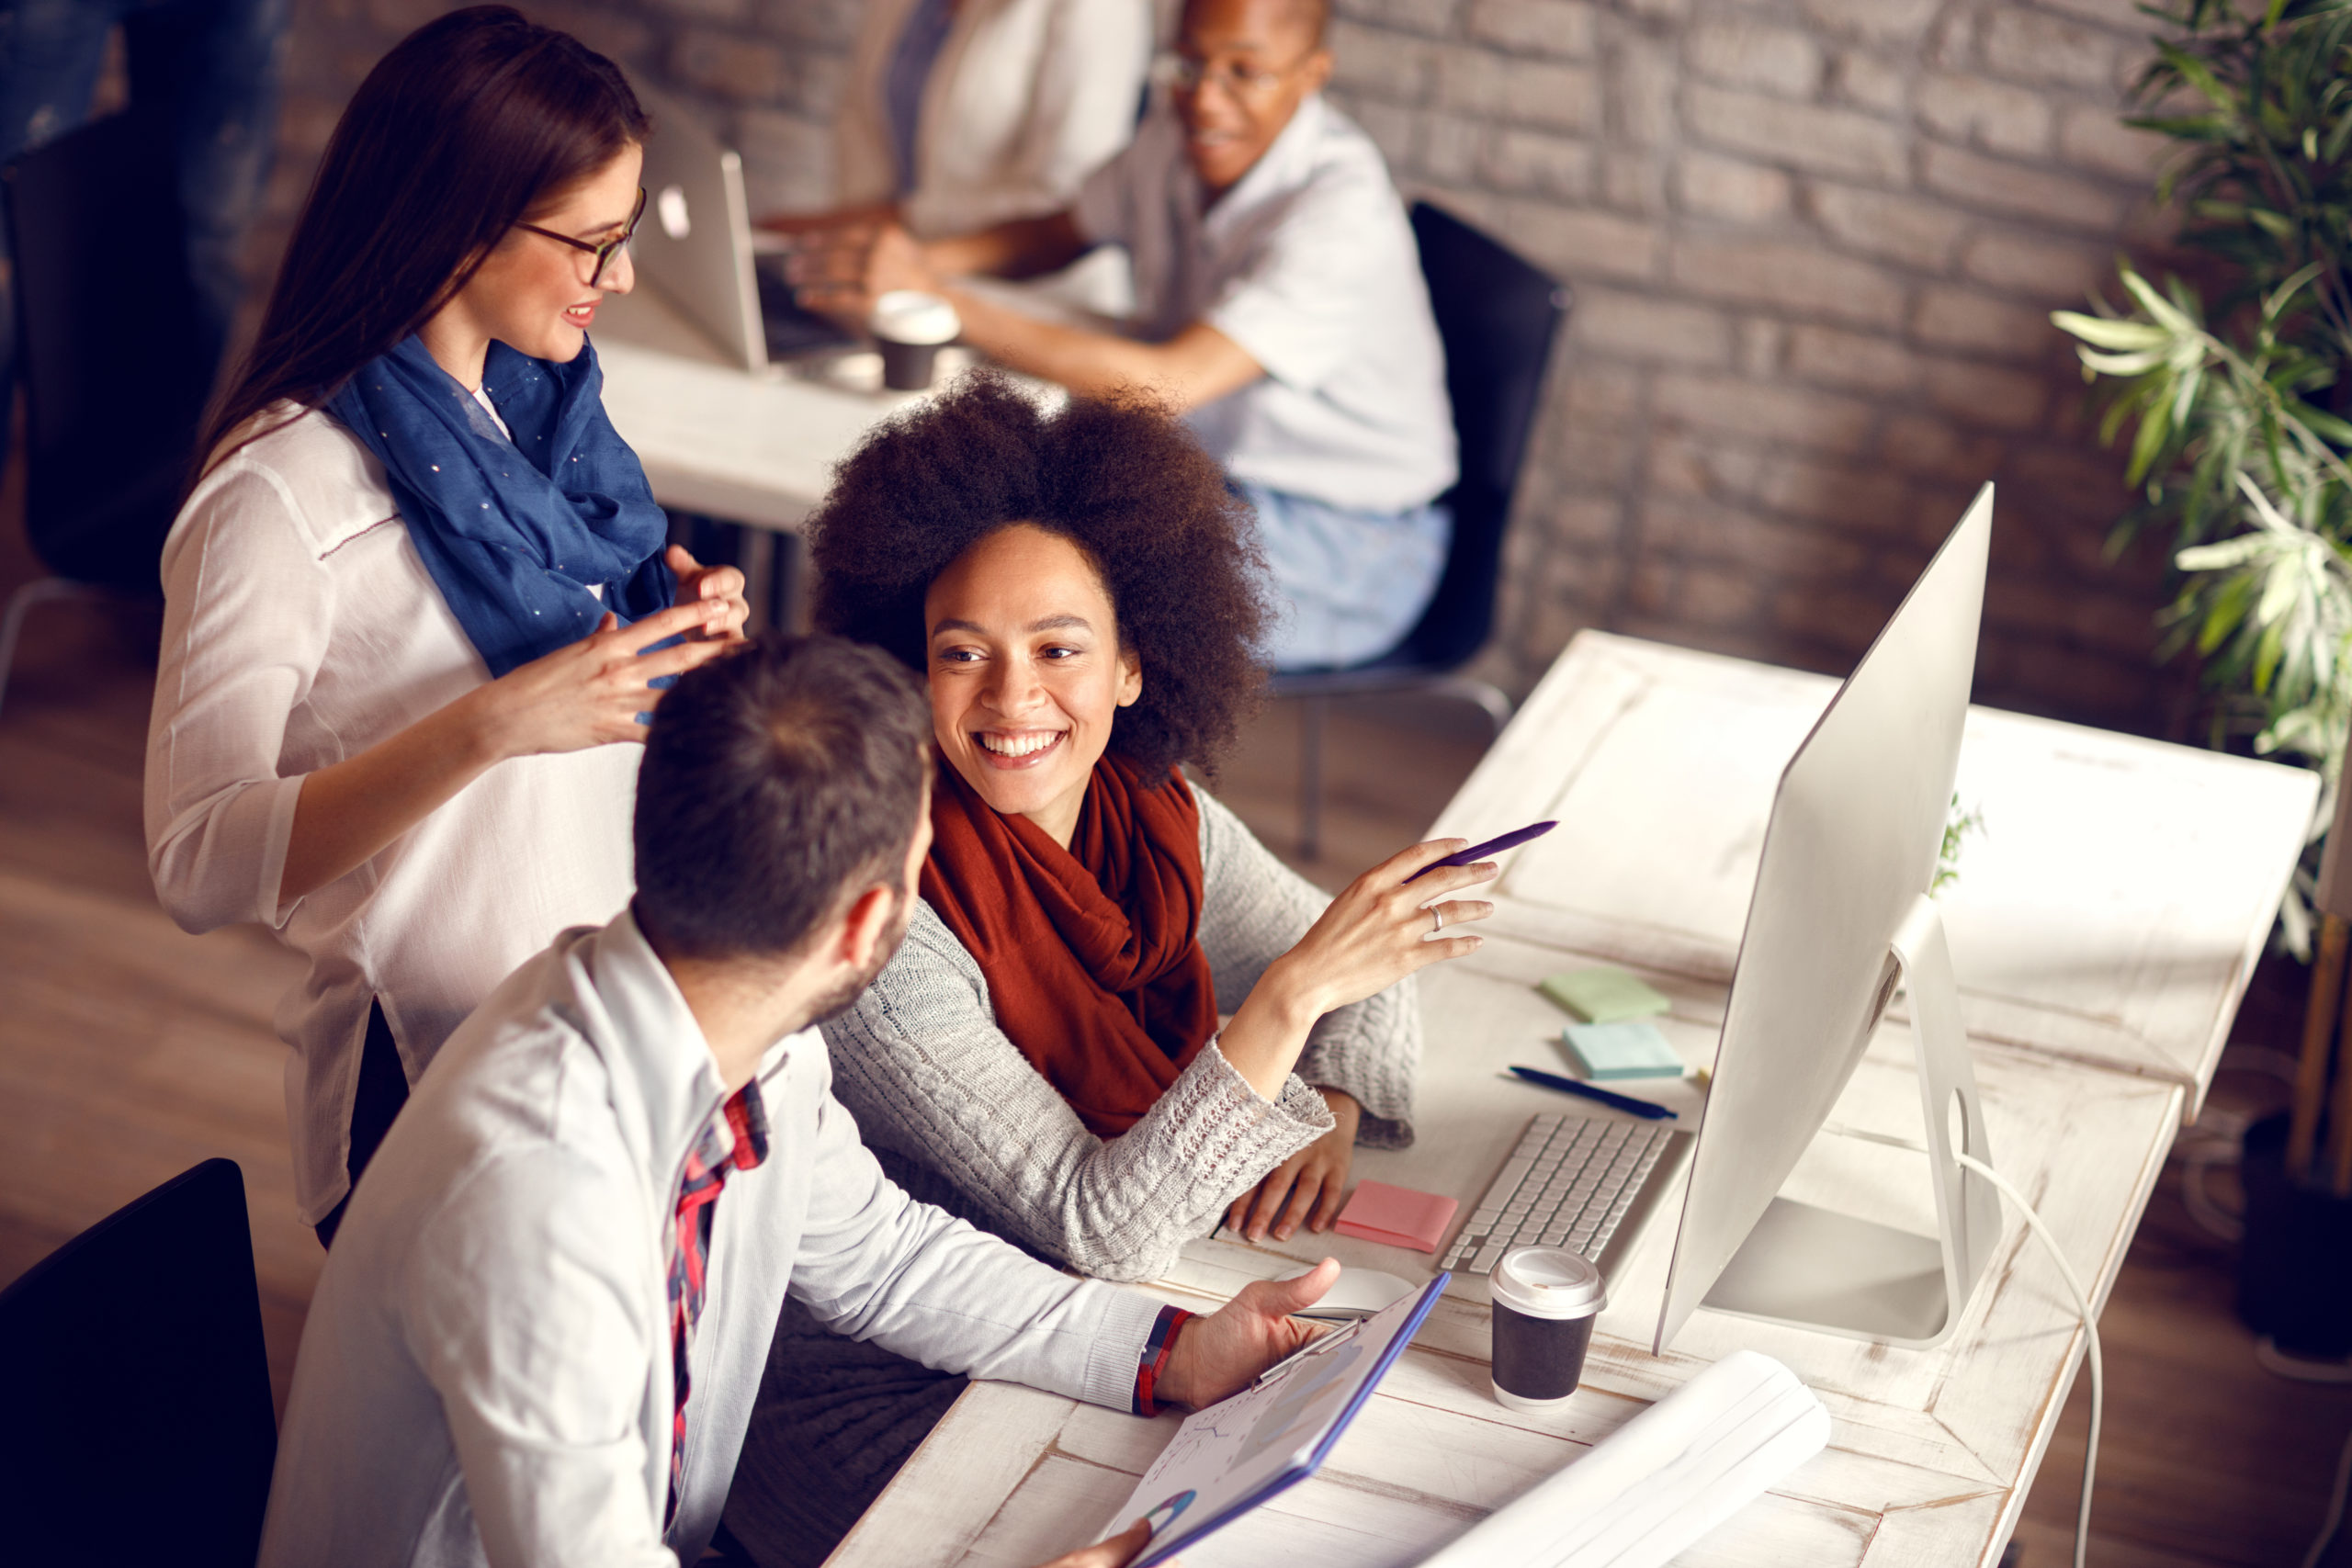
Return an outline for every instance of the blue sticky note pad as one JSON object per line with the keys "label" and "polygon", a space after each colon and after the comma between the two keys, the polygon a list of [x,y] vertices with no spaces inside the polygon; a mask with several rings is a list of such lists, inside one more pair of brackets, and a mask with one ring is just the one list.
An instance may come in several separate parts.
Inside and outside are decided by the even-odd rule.
{"label": "blue sticky note pad", "polygon": [[1564,1026],[1563,1040],[1566,1055],[1586,1078],[1597,1080],[1682,1077],[1683,1063],[1655,1025],[1644,1019],[1605,1023],[1573,1023]]}

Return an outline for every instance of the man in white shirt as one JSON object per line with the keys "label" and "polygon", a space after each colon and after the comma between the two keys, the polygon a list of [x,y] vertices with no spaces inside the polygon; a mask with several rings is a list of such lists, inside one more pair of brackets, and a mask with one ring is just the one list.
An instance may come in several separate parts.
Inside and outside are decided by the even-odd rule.
{"label": "man in white shirt", "polygon": [[[882,292],[905,288],[941,292],[957,307],[967,340],[998,361],[1094,396],[1141,386],[1181,410],[1256,510],[1281,611],[1269,660],[1281,669],[1350,664],[1383,654],[1412,628],[1435,589],[1451,534],[1448,515],[1435,502],[1455,479],[1455,447],[1442,353],[1409,224],[1376,146],[1319,94],[1333,66],[1323,39],[1326,0],[1188,0],[1176,47],[1155,72],[1167,89],[1127,149],[1090,177],[1070,209],[956,237],[919,241],[888,223],[808,239],[793,265],[806,305],[861,318]],[[955,281],[978,273],[1023,277],[1050,271],[1104,243],[1130,251],[1137,308],[1127,336],[1037,319]]]}
{"label": "man in white shirt", "polygon": [[[829,1325],[943,1369],[1021,1382],[1120,1408],[1208,1402],[1232,1392],[1313,1332],[1287,1314],[1328,1289],[1337,1265],[1282,1286],[1251,1287],[1219,1313],[1193,1320],[1140,1296],[1064,1276],[906,1194],[885,1179],[837,1100],[817,1023],[855,998],[902,938],[929,840],[929,708],[910,675],[878,651],[821,637],[763,646],[691,671],[663,701],[650,732],[634,811],[638,897],[607,927],[572,929],[507,979],[444,1046],[358,1185],[311,1309],[282,1430],[260,1562],[266,1565],[555,1564],[670,1566],[699,1558],[718,1524],[772,1332],[787,1289]],[[1148,1538],[1137,1530],[1061,1560],[1063,1568],[1116,1568]]]}

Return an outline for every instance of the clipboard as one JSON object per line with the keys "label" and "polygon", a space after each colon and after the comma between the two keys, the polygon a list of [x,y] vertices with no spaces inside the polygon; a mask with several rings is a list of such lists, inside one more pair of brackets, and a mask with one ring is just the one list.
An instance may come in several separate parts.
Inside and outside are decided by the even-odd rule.
{"label": "clipboard", "polygon": [[1318,1337],[1261,1373],[1250,1387],[1186,1418],[1099,1540],[1144,1517],[1153,1526],[1151,1540],[1131,1568],[1148,1568],[1315,1473],[1445,1290],[1452,1275],[1442,1270],[1427,1286],[1378,1313]]}

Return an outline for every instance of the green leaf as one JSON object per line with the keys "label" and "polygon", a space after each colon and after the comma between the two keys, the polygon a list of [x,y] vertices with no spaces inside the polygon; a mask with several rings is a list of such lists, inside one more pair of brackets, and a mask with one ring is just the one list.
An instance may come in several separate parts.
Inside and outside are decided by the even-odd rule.
{"label": "green leaf", "polygon": [[2136,377],[2167,365],[2169,355],[2158,351],[2123,355],[2101,354],[2087,348],[2077,349],[2078,359],[2087,367],[2098,373],[2120,378]]}
{"label": "green leaf", "polygon": [[2157,46],[2159,55],[2187,85],[2203,96],[2227,115],[2234,113],[2238,107],[2236,96],[2218,79],[2204,61],[2170,42],[2160,41]]}
{"label": "green leaf", "polygon": [[2159,347],[2172,341],[2173,334],[2160,327],[2135,321],[2114,320],[2065,310],[2052,311],[2051,321],[2061,329],[2099,347],[2116,350],[2140,350]]}
{"label": "green leaf", "polygon": [[2263,313],[2266,319],[2274,321],[2284,313],[2288,303],[2297,292],[2325,270],[2325,263],[2313,262],[2298,270],[2280,282],[2264,299]]}
{"label": "green leaf", "polygon": [[2165,298],[2135,271],[2126,267],[2121,274],[2121,282],[2155,323],[2175,333],[2194,332],[2198,326],[2197,321],[2179,306]]}
{"label": "green leaf", "polygon": [[2137,484],[2146,477],[2161,452],[2172,428],[2167,406],[2160,402],[2143,411],[2127,469],[2127,482]]}
{"label": "green leaf", "polygon": [[2242,536],[2229,540],[2212,544],[2185,547],[2174,554],[2174,564],[2184,572],[2199,572],[2229,570],[2242,565],[2260,553],[2262,542],[2256,536]]}
{"label": "green leaf", "polygon": [[2315,434],[2339,446],[2352,446],[2352,423],[2299,400],[2291,400],[2289,404],[2290,412]]}
{"label": "green leaf", "polygon": [[2275,622],[2264,628],[2257,642],[2252,683],[2256,693],[2267,692],[2270,687],[2281,656],[2284,634],[2284,627]]}

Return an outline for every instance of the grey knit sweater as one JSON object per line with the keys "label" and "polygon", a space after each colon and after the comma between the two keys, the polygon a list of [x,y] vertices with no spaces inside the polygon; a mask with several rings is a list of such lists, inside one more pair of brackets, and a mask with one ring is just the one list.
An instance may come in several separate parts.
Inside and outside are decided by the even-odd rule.
{"label": "grey knit sweater", "polygon": [[[1413,980],[1321,1018],[1279,1100],[1270,1103],[1240,1078],[1213,1040],[1136,1126],[1108,1141],[1093,1134],[996,1024],[986,976],[928,904],[917,902],[905,944],[853,1010],[823,1026],[838,1097],[853,1112],[867,1143],[945,1178],[978,1222],[1094,1277],[1141,1280],[1166,1273],[1184,1242],[1211,1231],[1230,1201],[1333,1125],[1315,1085],[1346,1091],[1363,1106],[1359,1143],[1400,1147],[1411,1142],[1411,1096],[1421,1044]],[[1204,889],[1200,937],[1221,1013],[1235,1010],[1268,966],[1304,934],[1329,900],[1280,863],[1226,807],[1199,790]]]}

